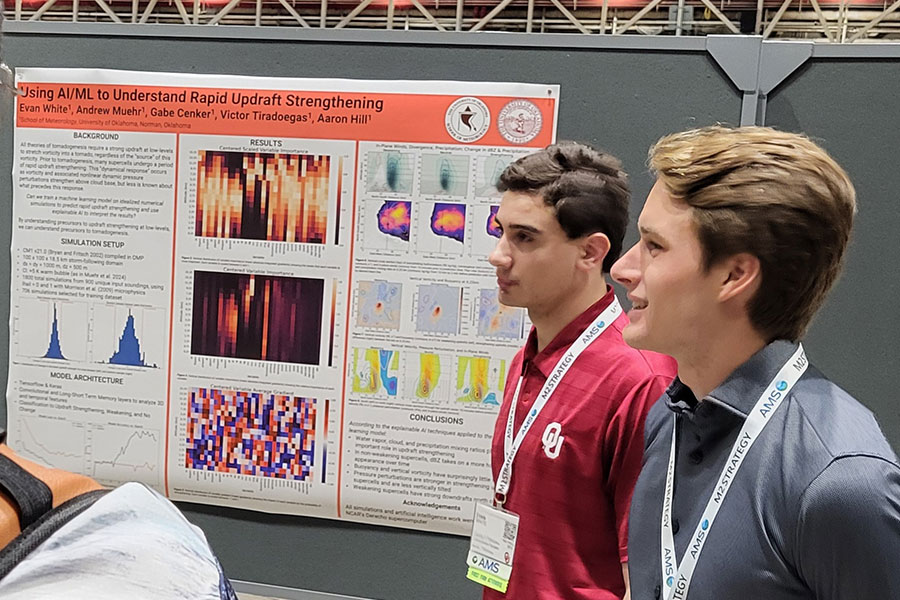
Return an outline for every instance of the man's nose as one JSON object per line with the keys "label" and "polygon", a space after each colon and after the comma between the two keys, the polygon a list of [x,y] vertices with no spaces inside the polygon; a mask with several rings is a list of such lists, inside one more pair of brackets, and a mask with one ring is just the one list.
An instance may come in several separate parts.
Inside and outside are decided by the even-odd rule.
{"label": "man's nose", "polygon": [[638,244],[635,244],[615,262],[610,271],[612,278],[629,290],[633,289],[637,284],[640,278]]}
{"label": "man's nose", "polygon": [[490,264],[495,267],[501,268],[508,265],[509,261],[508,247],[505,240],[505,236],[501,236],[496,245],[489,255],[488,259]]}

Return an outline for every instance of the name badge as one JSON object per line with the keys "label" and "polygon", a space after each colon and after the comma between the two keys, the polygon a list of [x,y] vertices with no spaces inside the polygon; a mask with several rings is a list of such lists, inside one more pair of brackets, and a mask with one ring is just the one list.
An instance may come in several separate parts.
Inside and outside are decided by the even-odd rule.
{"label": "name badge", "polygon": [[476,503],[470,545],[467,562],[468,569],[467,578],[489,588],[506,593],[513,565],[514,553],[518,531],[519,518],[517,514],[483,503]]}

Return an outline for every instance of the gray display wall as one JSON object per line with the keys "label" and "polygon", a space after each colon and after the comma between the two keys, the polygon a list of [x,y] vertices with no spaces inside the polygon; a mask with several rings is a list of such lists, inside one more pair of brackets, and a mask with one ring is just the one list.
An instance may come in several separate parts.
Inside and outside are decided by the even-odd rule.
{"label": "gray display wall", "polygon": [[[501,34],[438,34],[264,29],[10,23],[3,51],[10,65],[34,67],[82,67],[273,76],[391,79],[437,79],[555,83],[561,84],[558,138],[591,142],[621,157],[634,182],[633,223],[652,183],[645,166],[646,150],[661,134],[716,122],[736,124],[759,120],[767,108],[770,122],[788,129],[809,130],[846,164],[860,189],[862,212],[848,272],[810,336],[809,353],[827,372],[878,412],[893,443],[900,446],[900,418],[887,392],[897,382],[895,344],[898,324],[888,313],[898,283],[890,262],[900,251],[895,232],[900,218],[896,207],[897,169],[888,175],[897,141],[897,111],[883,127],[876,120],[890,111],[879,111],[861,130],[830,120],[848,118],[867,89],[883,90],[897,61],[868,65],[877,78],[867,81],[857,71],[850,87],[839,80],[856,69],[855,63],[810,64],[767,98],[760,83],[764,55],[761,39],[663,38]],[[181,504],[189,519],[204,529],[229,576],[242,580],[384,600],[480,598],[480,588],[464,579],[467,541],[463,538],[326,520],[279,516],[218,507]],[[10,243],[11,123],[7,112],[2,133],[0,189],[4,190],[0,227],[0,245]],[[0,362],[7,364],[8,330],[0,327]],[[9,286],[9,260],[0,261],[0,286]],[[8,294],[0,294],[0,313],[8,314]]]}
{"label": "gray display wall", "polygon": [[814,47],[809,59],[768,96],[765,123],[783,130],[804,132],[823,145],[848,172],[858,193],[858,214],[844,274],[809,333],[807,346],[812,361],[826,374],[871,408],[876,414],[895,450],[900,449],[900,405],[894,395],[900,386],[900,321],[893,305],[900,294],[900,234],[900,74],[900,47],[881,49],[881,59],[854,49]]}

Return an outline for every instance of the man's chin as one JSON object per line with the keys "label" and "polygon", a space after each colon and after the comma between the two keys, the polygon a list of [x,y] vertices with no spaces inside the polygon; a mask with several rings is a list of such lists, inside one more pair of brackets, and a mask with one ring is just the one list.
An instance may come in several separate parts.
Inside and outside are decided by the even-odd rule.
{"label": "man's chin", "polygon": [[522,303],[516,299],[514,295],[499,289],[498,294],[498,301],[505,306],[509,307],[518,308],[525,307]]}
{"label": "man's chin", "polygon": [[633,348],[641,350],[652,350],[648,346],[646,336],[635,325],[630,323],[622,330],[622,337],[627,344]]}

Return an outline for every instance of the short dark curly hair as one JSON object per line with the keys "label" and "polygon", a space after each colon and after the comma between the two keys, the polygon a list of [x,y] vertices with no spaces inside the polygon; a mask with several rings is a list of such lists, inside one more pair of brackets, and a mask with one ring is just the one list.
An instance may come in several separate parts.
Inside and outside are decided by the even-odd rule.
{"label": "short dark curly hair", "polygon": [[546,204],[553,208],[556,217],[566,235],[572,240],[598,232],[605,234],[610,240],[610,249],[603,263],[603,271],[608,272],[621,253],[629,216],[630,190],[626,174],[617,158],[586,145],[571,141],[561,141],[535,153],[522,157],[508,166],[500,176],[497,188],[502,192],[509,191],[530,193],[540,195]]}

